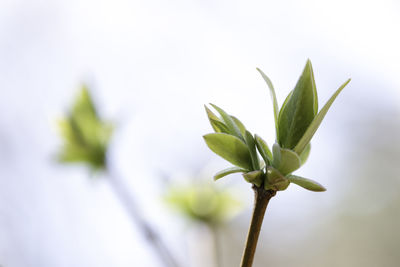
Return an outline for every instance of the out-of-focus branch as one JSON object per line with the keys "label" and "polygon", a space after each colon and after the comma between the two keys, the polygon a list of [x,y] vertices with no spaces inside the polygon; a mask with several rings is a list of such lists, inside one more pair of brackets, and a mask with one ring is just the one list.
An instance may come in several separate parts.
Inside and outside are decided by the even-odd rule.
{"label": "out-of-focus branch", "polygon": [[214,255],[215,267],[222,267],[223,265],[222,259],[223,259],[222,251],[221,247],[218,225],[213,224],[215,225],[210,225],[209,229],[210,228],[213,240],[213,248]]}
{"label": "out-of-focus branch", "polygon": [[152,246],[164,265],[170,267],[178,267],[178,265],[167,247],[156,232],[144,218],[137,207],[136,203],[133,196],[127,189],[122,180],[114,171],[107,160],[107,154],[109,142],[111,138],[113,130],[113,125],[105,121],[100,117],[87,87],[83,85],[73,104],[71,109],[65,117],[59,120],[59,125],[60,134],[63,140],[63,145],[58,157],[59,161],[63,163],[80,163],[86,165],[93,172],[103,172],[108,173],[110,184],[115,193],[127,210],[130,216],[144,234],[147,240]]}
{"label": "out-of-focus branch", "polygon": [[144,235],[146,239],[153,248],[159,257],[163,264],[170,267],[179,267],[179,265],[167,246],[163,241],[159,235],[148,222],[147,222],[137,206],[137,204],[132,194],[128,191],[126,186],[120,176],[116,174],[115,170],[108,168],[108,180],[112,189],[121,202],[124,206],[132,219]]}

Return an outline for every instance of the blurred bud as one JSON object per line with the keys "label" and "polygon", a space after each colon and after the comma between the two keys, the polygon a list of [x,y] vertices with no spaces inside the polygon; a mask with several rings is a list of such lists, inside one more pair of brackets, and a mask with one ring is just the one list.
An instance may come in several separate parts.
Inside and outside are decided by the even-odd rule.
{"label": "blurred bud", "polygon": [[166,200],[172,207],[180,212],[184,216],[194,221],[209,224],[220,224],[226,222],[234,216],[240,211],[241,207],[239,200],[232,195],[229,191],[225,190],[223,191],[217,188],[212,184],[196,183],[188,186],[171,187],[166,196]]}
{"label": "blurred bud", "polygon": [[101,170],[106,168],[106,155],[107,149],[113,128],[111,124],[103,121],[99,117],[88,89],[84,85],[77,96],[73,105],[67,116],[58,121],[58,127],[63,141],[63,145],[59,153],[59,160],[64,163],[82,163],[87,165],[93,170]]}

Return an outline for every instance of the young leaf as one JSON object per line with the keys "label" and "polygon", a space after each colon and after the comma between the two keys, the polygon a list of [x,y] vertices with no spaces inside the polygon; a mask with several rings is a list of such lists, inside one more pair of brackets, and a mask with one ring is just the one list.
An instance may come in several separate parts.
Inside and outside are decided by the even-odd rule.
{"label": "young leaf", "polygon": [[246,129],[243,123],[237,118],[233,116],[231,116],[231,117],[238,127],[240,131],[243,136],[245,135]]}
{"label": "young leaf", "polygon": [[301,162],[300,158],[296,153],[292,151],[287,149],[281,148],[280,155],[281,153],[281,161],[279,166],[273,166],[276,168],[283,174],[281,175],[286,175],[293,172],[301,167]]}
{"label": "young leaf", "polygon": [[349,83],[351,79],[348,79],[345,83],[340,86],[337,90],[331,97],[320,111],[315,117],[294,149],[294,150],[297,154],[301,154],[305,148],[306,146],[311,140],[316,131],[324,118],[330,107],[336,98],[346,85]]}
{"label": "young leaf", "polygon": [[272,154],[267,144],[261,137],[256,134],[255,136],[255,140],[257,148],[260,153],[266,164],[270,165],[272,161]]}
{"label": "young leaf", "polygon": [[291,90],[285,99],[281,107],[278,117],[278,122],[279,120],[279,119],[281,116],[282,111],[286,109],[285,108],[289,100],[293,94],[293,90]]}
{"label": "young leaf", "polygon": [[278,140],[279,144],[284,148],[293,149],[299,141],[316,115],[317,105],[317,96],[313,73],[311,62],[308,60],[302,74],[299,79],[293,91],[292,95],[288,98],[285,106],[283,106],[280,112],[278,120],[279,133]]}
{"label": "young leaf", "polygon": [[226,125],[222,122],[218,120],[211,119],[209,120],[215,132],[220,133],[225,133],[229,134],[229,131]]}
{"label": "young leaf", "polygon": [[238,125],[235,122],[230,115],[229,115],[223,110],[217,106],[213,104],[209,104],[214,108],[216,109],[221,116],[223,120],[229,131],[229,133],[239,138],[244,141],[243,135],[242,135]]}
{"label": "young leaf", "polygon": [[226,132],[222,130],[226,127],[219,117],[218,117],[205,105],[204,105],[207,115],[208,118],[211,125],[215,132]]}
{"label": "young leaf", "polygon": [[314,112],[314,118],[318,112],[318,99],[316,85],[314,77],[314,74],[311,62],[309,59],[306,61],[310,63],[312,79],[314,98],[314,106],[313,104]]}
{"label": "young leaf", "polygon": [[272,148],[273,155],[272,166],[280,166],[281,162],[281,148],[278,143],[275,143]]}
{"label": "young leaf", "polygon": [[279,108],[276,96],[275,90],[271,81],[267,75],[262,72],[258,67],[257,69],[267,84],[270,90],[271,100],[272,98],[273,104],[274,114],[274,118],[276,129],[276,136],[279,136],[278,119]]}
{"label": "young leaf", "polygon": [[252,162],[248,147],[243,141],[233,135],[229,135],[224,133],[210,133],[212,134],[207,134],[203,136],[204,139],[207,145],[212,151],[226,160],[239,167],[241,167],[247,170],[252,170]]}
{"label": "young leaf", "polygon": [[220,171],[214,175],[214,180],[217,180],[221,178],[230,174],[241,172],[247,172],[247,170],[237,167],[232,167]]}
{"label": "young leaf", "polygon": [[249,131],[246,130],[245,133],[245,140],[247,145],[249,149],[250,155],[252,160],[253,170],[259,170],[260,168],[259,164],[259,160],[254,139],[252,135]]}
{"label": "young leaf", "polygon": [[307,160],[309,156],[311,148],[311,143],[308,143],[307,145],[300,155],[299,154],[301,161],[301,165],[305,164],[305,163]]}
{"label": "young leaf", "polygon": [[285,177],[289,180],[289,181],[298,185],[308,190],[318,192],[326,191],[326,188],[324,187],[320,184],[310,179],[294,175],[289,175]]}
{"label": "young leaf", "polygon": [[211,119],[219,121],[221,121],[219,117],[214,114],[206,105],[204,105],[208,118]]}

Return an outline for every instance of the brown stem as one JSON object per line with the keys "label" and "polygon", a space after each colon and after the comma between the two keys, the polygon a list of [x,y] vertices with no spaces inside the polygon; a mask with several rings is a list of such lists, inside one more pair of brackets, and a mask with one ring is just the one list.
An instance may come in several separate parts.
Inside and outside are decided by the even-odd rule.
{"label": "brown stem", "polygon": [[241,263],[240,267],[252,267],[253,261],[262,224],[265,212],[270,199],[276,194],[276,191],[270,190],[265,190],[262,186],[257,188],[254,184],[253,188],[255,193],[255,200],[253,213],[249,229],[245,246],[243,254]]}

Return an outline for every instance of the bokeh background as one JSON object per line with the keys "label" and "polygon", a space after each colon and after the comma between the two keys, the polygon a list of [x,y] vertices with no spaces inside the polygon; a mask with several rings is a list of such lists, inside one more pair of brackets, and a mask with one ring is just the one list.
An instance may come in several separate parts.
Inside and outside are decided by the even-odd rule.
{"label": "bokeh background", "polygon": [[[0,0],[0,265],[5,267],[40,266],[163,266],[117,199],[105,177],[90,174],[84,167],[59,165],[55,159],[61,143],[54,122],[67,111],[82,81],[89,85],[103,117],[114,120],[116,128],[110,148],[109,156],[147,219],[157,229],[183,266],[209,266],[210,238],[206,229],[181,217],[166,205],[163,196],[170,183],[187,183],[194,179],[211,180],[213,174],[229,164],[210,152],[200,136],[211,131],[203,107],[204,103],[215,103],[241,119],[251,131],[261,135],[271,145],[274,140],[272,107],[267,86],[254,68],[259,67],[273,80],[280,104],[294,86],[308,57],[312,60],[321,106],[341,83],[351,76],[352,82],[337,99],[312,142],[312,152],[306,165],[296,173],[320,181],[328,190],[323,193],[311,193],[293,185],[270,201],[254,266],[398,266],[400,262],[400,176],[400,105],[400,36],[400,4],[396,1],[343,1],[169,0],[107,0]],[[252,192],[239,174],[217,181],[220,188],[231,188],[243,202],[243,212],[219,229],[223,266],[238,266],[251,212]]]}

